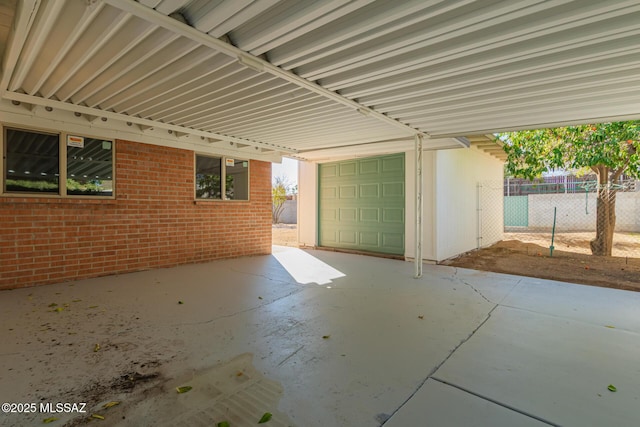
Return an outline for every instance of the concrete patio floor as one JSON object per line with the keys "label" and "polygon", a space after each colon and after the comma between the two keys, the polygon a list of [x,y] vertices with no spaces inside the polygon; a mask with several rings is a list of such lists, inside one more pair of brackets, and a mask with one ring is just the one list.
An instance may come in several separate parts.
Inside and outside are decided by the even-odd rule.
{"label": "concrete patio floor", "polygon": [[[0,426],[40,425],[45,418],[57,417],[50,425],[99,425],[146,426],[170,425],[209,426],[226,419],[233,426],[255,425],[265,411],[274,414],[266,426],[545,426],[640,426],[640,294],[636,293],[425,264],[423,279],[414,279],[412,263],[364,256],[275,246],[272,255],[221,261],[0,292],[0,402],[38,403],[35,413],[0,413]],[[39,403],[87,403],[86,413],[46,412]],[[174,387],[192,385],[192,391],[178,394]],[[103,408],[110,401],[121,402],[117,406]],[[106,420],[89,419],[92,414],[103,416]],[[606,389],[615,384],[616,393]]]}

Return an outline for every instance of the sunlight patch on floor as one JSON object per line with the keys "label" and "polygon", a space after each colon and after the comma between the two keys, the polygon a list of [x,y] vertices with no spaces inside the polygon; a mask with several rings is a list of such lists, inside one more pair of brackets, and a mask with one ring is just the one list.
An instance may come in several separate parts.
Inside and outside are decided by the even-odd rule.
{"label": "sunlight patch on floor", "polygon": [[274,245],[272,250],[272,254],[276,259],[298,283],[303,284],[315,283],[319,285],[326,285],[332,282],[335,278],[345,277],[345,274],[327,264],[304,251],[298,248],[286,247]]}

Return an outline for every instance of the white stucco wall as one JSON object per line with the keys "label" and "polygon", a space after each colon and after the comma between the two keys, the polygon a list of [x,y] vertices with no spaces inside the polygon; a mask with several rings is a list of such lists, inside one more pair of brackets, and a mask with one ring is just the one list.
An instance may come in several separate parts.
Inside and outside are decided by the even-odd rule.
{"label": "white stucco wall", "polygon": [[[587,197],[584,193],[566,194],[545,194],[528,196],[528,229],[537,230],[552,230],[554,209],[557,208],[556,217],[556,231],[595,231],[597,214],[597,195],[592,192]],[[640,192],[623,192],[616,194],[616,230],[627,232],[640,232]]]}
{"label": "white stucco wall", "polygon": [[279,223],[284,224],[297,224],[297,212],[298,204],[297,199],[287,200],[283,203],[281,215],[279,217]]}
{"label": "white stucco wall", "polygon": [[300,161],[298,167],[298,241],[301,246],[317,246],[317,164],[315,163]]}
{"label": "white stucco wall", "polygon": [[[479,223],[483,223],[482,241],[481,245],[485,246],[502,239],[503,229],[503,200],[502,195],[503,163],[495,158],[475,149],[458,149],[454,150],[444,150],[436,152],[436,193],[435,197],[436,209],[436,257],[438,261],[451,257],[478,247]],[[478,182],[483,184],[483,197],[480,201],[482,210],[482,221],[478,222]]]}

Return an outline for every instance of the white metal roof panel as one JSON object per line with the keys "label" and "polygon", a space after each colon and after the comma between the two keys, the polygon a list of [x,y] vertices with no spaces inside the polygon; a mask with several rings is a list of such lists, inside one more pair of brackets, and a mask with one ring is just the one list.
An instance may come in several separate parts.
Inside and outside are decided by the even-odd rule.
{"label": "white metal roof panel", "polygon": [[640,118],[640,4],[635,0],[508,0],[216,0],[158,0],[50,1],[24,0],[25,8],[32,7],[33,19],[22,18],[24,37],[8,55],[2,79],[5,98],[87,111],[110,112],[127,120],[209,135],[215,140],[228,138],[292,153],[388,141],[408,140],[417,132],[434,138],[433,147],[461,146],[455,140],[442,138],[561,124]]}

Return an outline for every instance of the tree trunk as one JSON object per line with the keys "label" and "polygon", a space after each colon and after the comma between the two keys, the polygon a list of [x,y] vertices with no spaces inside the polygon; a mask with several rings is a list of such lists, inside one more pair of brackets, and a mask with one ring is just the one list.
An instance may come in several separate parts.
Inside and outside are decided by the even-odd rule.
{"label": "tree trunk", "polygon": [[613,237],[616,220],[615,210],[616,192],[609,184],[608,170],[604,168],[598,172],[598,189],[596,227],[596,237],[590,243],[591,250],[593,255],[608,256],[612,256]]}
{"label": "tree trunk", "polygon": [[280,219],[280,217],[284,211],[285,205],[284,206],[285,201],[283,201],[277,200],[279,201],[274,201],[272,204],[272,223],[275,224],[279,223]]}

